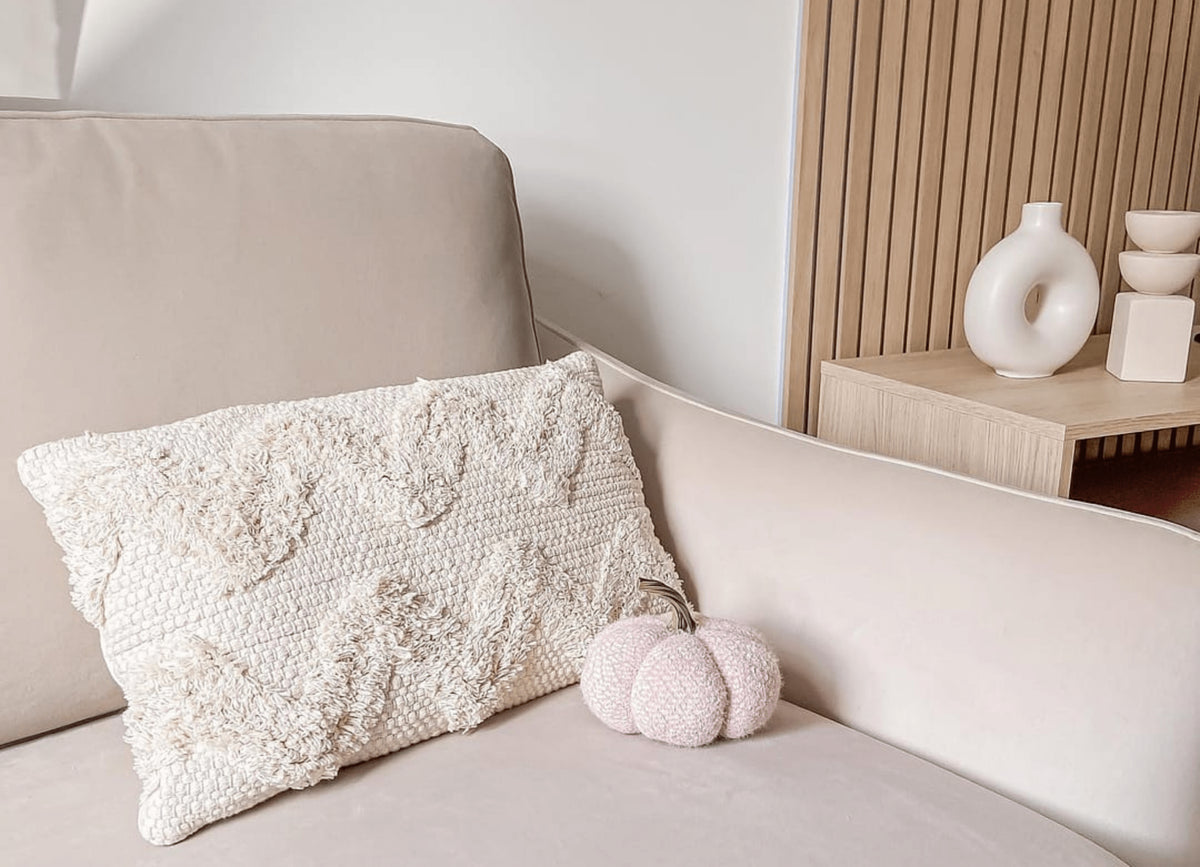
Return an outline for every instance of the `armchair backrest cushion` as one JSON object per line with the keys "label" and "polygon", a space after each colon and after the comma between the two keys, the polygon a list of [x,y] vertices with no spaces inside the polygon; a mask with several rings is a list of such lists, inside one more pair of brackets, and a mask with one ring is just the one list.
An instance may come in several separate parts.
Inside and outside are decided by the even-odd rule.
{"label": "armchair backrest cushion", "polygon": [[389,118],[169,118],[60,113],[0,113],[0,402],[7,410],[0,432],[0,690],[0,744],[117,709],[123,702],[104,665],[94,633],[71,606],[65,569],[36,504],[19,484],[14,459],[30,445],[91,430],[108,432],[160,424],[233,404],[279,401],[534,364],[538,359],[510,166],[501,151],[469,128]]}

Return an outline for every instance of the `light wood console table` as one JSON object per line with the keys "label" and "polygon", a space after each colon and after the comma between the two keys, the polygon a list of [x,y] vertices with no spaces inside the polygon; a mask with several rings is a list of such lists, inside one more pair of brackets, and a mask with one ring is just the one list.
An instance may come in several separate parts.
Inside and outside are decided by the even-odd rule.
{"label": "light wood console table", "polygon": [[822,362],[818,436],[831,442],[966,474],[980,479],[1052,495],[1069,496],[1076,440],[1200,424],[1200,352],[1194,344],[1187,381],[1179,384],[1121,382],[1104,369],[1108,336],[1091,337],[1079,356],[1052,377],[1034,380],[1015,380],[997,376],[966,348]]}

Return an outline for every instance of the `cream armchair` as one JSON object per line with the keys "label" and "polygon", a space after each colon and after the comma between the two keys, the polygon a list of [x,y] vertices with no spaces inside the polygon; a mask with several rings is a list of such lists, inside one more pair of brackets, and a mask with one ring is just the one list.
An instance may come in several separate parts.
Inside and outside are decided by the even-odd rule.
{"label": "cream armchair", "polygon": [[273,800],[164,851],[147,846],[135,832],[136,784],[115,712],[123,702],[106,674],[91,632],[68,606],[65,574],[34,505],[17,483],[11,459],[27,445],[84,430],[132,428],[238,402],[281,399],[536,362],[579,344],[559,329],[532,321],[511,178],[504,155],[470,129],[392,119],[199,119],[0,114],[0,393],[12,410],[1,429],[0,530],[9,561],[0,586],[0,743],[0,854],[13,864],[190,864],[335,863],[388,859],[409,863],[1114,864],[1200,864],[1200,536],[1157,521],[1012,491],[846,450],[711,409],[598,352],[608,395],[623,415],[660,533],[703,611],[759,625],[781,653],[786,700],[760,736],[689,752],[614,734],[593,721],[572,688],[497,716],[470,736],[445,736],[343,772],[337,780]]}

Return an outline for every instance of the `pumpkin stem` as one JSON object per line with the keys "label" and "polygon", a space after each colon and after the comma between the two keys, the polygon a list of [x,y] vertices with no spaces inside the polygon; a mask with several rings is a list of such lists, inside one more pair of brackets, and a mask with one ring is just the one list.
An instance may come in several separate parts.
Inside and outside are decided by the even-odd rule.
{"label": "pumpkin stem", "polygon": [[677,590],[665,583],[654,579],[643,578],[639,580],[639,589],[645,593],[663,599],[671,606],[675,620],[675,628],[690,633],[694,633],[697,626],[695,619],[684,596]]}

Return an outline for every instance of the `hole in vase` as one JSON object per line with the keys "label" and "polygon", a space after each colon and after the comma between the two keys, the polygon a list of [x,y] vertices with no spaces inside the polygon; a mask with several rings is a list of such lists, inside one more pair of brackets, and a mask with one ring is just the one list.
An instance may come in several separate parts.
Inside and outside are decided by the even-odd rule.
{"label": "hole in vase", "polygon": [[1027,293],[1024,300],[1024,313],[1027,323],[1034,324],[1042,311],[1045,292],[1045,287],[1041,284],[1034,284]]}

